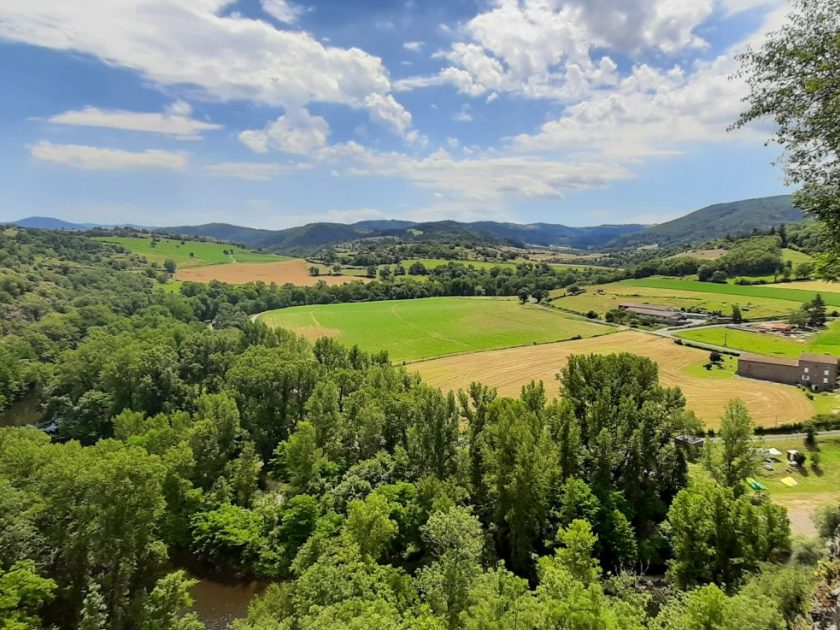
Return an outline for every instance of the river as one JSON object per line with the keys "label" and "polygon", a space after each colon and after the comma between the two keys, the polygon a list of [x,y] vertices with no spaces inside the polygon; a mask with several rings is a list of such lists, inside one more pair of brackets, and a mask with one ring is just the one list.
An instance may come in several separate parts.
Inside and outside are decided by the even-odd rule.
{"label": "river", "polygon": [[235,620],[246,616],[249,604],[255,595],[262,593],[269,583],[256,580],[248,582],[232,583],[228,584],[208,579],[201,579],[190,591],[194,601],[194,608],[202,622],[204,622],[208,630],[224,630]]}
{"label": "river", "polygon": [[0,413],[0,427],[12,427],[25,426],[39,422],[41,418],[40,401],[40,395],[36,388],[27,393],[4,411]]}
{"label": "river", "polygon": [[[253,597],[266,589],[268,583],[256,580],[245,582],[237,582],[225,583],[205,578],[200,580],[191,590],[191,594],[194,599],[194,608],[200,618],[205,624],[208,630],[224,630],[236,619],[246,616],[249,604]],[[36,424],[41,419],[39,391],[32,390],[0,414],[0,427],[18,427]]]}

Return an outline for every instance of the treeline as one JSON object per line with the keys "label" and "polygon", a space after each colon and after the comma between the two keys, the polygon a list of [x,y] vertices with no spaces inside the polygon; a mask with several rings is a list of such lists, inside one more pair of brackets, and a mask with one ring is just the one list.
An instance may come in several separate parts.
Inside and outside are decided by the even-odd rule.
{"label": "treeline", "polygon": [[725,282],[729,278],[738,276],[783,275],[787,267],[782,260],[781,251],[782,246],[780,236],[763,236],[744,239],[732,244],[726,253],[713,261],[685,255],[680,255],[664,258],[658,258],[638,264],[631,271],[632,277],[641,278],[655,275],[682,276],[697,275],[701,281]]}
{"label": "treeline", "polygon": [[181,294],[191,299],[197,317],[205,321],[212,321],[219,317],[228,318],[240,313],[253,314],[268,310],[313,304],[412,299],[445,296],[517,296],[523,288],[531,295],[586,282],[593,283],[608,282],[622,277],[620,273],[603,270],[558,269],[543,263],[526,263],[517,265],[515,269],[500,267],[477,269],[467,263],[452,263],[425,270],[425,280],[413,281],[404,277],[396,276],[364,283],[360,281],[341,285],[329,286],[322,282],[310,287],[256,283],[236,286],[217,282],[205,284],[187,282],[182,285]]}
{"label": "treeline", "polygon": [[417,258],[440,259],[455,261],[475,260],[504,262],[515,259],[518,255],[515,251],[469,243],[405,242],[389,239],[381,239],[371,243],[360,241],[348,245],[349,251],[338,253],[331,247],[317,252],[314,257],[330,264],[337,262],[348,265],[357,266],[396,265],[405,260]]}
{"label": "treeline", "polygon": [[150,265],[138,257],[124,255],[96,241],[68,234],[36,230],[8,229],[0,232],[0,372],[0,412],[41,380],[62,351],[73,347],[93,329],[122,319],[158,305],[168,314],[178,311],[185,321],[194,317],[188,302],[175,296],[168,296],[152,288],[162,272],[156,265]]}

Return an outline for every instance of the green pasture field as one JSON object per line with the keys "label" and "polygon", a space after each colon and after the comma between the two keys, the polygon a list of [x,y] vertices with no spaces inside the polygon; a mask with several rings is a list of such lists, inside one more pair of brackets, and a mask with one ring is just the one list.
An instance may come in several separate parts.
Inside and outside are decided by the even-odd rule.
{"label": "green pasture field", "polygon": [[636,286],[622,282],[610,284],[584,287],[586,291],[578,296],[563,296],[566,290],[562,289],[551,291],[554,306],[583,314],[592,310],[602,316],[608,311],[617,308],[621,302],[634,302],[673,307],[680,309],[700,308],[710,311],[719,311],[728,315],[735,304],[740,306],[744,319],[759,319],[777,317],[785,317],[793,310],[799,307],[801,303],[781,299],[750,297],[666,288],[659,288]]}
{"label": "green pasture field", "polygon": [[[191,241],[185,241],[183,245],[179,239],[162,239],[153,247],[151,237],[147,238],[135,237],[103,237],[94,239],[106,243],[118,244],[135,254],[144,256],[150,261],[162,263],[167,259],[173,259],[179,267],[191,267],[238,262],[246,263],[265,262],[278,262],[290,259],[287,257],[263,253],[241,248],[228,244]],[[233,255],[225,254],[225,250],[233,250]],[[191,251],[194,255],[190,256]]]}
{"label": "green pasture field", "polygon": [[737,330],[724,327],[707,328],[678,332],[675,336],[683,339],[725,347],[746,352],[778,357],[797,358],[804,352],[840,354],[840,320],[836,320],[825,330],[818,333],[808,342],[802,342],[772,334]]}
{"label": "green pasture field", "polygon": [[[736,295],[751,299],[758,298],[766,298],[787,300],[801,304],[814,298],[817,292],[808,290],[792,288],[796,283],[789,283],[783,286],[720,284],[672,278],[658,277],[627,280],[616,283],[623,286],[681,290],[724,295]],[[840,306],[840,292],[821,292],[826,304],[833,306]]]}
{"label": "green pasture field", "polygon": [[813,262],[813,257],[803,252],[785,247],[782,251],[782,259],[784,262],[791,261],[795,269],[796,265],[806,262]]}
{"label": "green pasture field", "polygon": [[167,293],[180,294],[181,288],[183,284],[183,281],[177,280],[171,280],[165,284],[157,285],[159,289]]}
{"label": "green pasture field", "polygon": [[387,350],[394,361],[407,361],[459,353],[565,340],[575,337],[590,337],[614,332],[613,328],[569,317],[549,309],[519,304],[517,300],[484,298],[430,298],[424,299],[319,305],[282,309],[261,314],[260,320],[271,326],[291,329],[311,339],[330,335],[345,344],[357,344],[365,351]]}

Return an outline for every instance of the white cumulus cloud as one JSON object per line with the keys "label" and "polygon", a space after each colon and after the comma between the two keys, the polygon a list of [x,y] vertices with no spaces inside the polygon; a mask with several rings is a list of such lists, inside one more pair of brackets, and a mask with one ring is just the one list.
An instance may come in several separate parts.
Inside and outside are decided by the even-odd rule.
{"label": "white cumulus cloud", "polygon": [[304,11],[300,6],[286,0],[262,0],[261,4],[264,11],[279,21],[288,24],[293,24],[297,22]]}
{"label": "white cumulus cloud", "polygon": [[[287,108],[301,107],[312,101],[335,103],[358,109],[371,108],[378,120],[397,123],[397,130],[404,129],[405,109],[390,96],[391,81],[381,59],[358,49],[327,46],[304,31],[278,29],[266,21],[248,18],[238,13],[224,13],[231,0],[108,0],[104,2],[76,2],[64,0],[4,0],[0,5],[0,40],[19,42],[59,50],[74,51],[94,56],[108,64],[134,70],[150,81],[165,86],[187,86],[214,99],[245,100]],[[264,7],[291,20],[293,11],[289,2],[268,2]],[[382,102],[387,102],[388,112],[383,112]]]}
{"label": "white cumulus cloud", "polygon": [[325,146],[329,136],[329,126],[326,120],[319,116],[312,116],[304,109],[298,109],[286,113],[260,130],[247,130],[239,133],[239,140],[244,144],[257,153],[265,153],[272,149],[287,153],[298,154],[308,154]]}
{"label": "white cumulus cloud", "polygon": [[[702,50],[709,45],[696,31],[716,10],[715,0],[629,0],[620,3],[613,0],[498,0],[466,23],[449,49],[435,54],[451,63],[434,76],[410,77],[397,82],[396,89],[407,90],[448,83],[471,97],[489,93],[510,92],[529,98],[575,102],[604,87],[615,85],[619,79],[617,65],[610,55],[621,55],[633,58],[652,51],[658,54],[670,55],[689,50]],[[756,2],[760,0],[726,0],[730,2]]]}

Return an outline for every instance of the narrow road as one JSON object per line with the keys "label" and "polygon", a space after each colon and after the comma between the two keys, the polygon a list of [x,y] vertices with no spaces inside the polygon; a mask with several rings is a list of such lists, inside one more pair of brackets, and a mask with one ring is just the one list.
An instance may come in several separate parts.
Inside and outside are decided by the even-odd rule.
{"label": "narrow road", "polygon": [[[778,441],[790,439],[804,439],[807,434],[803,432],[796,432],[798,433],[776,434],[757,435],[754,439],[768,441]],[[827,431],[817,431],[816,436],[817,440],[822,437],[827,437],[840,436],[840,430],[831,430]]]}

